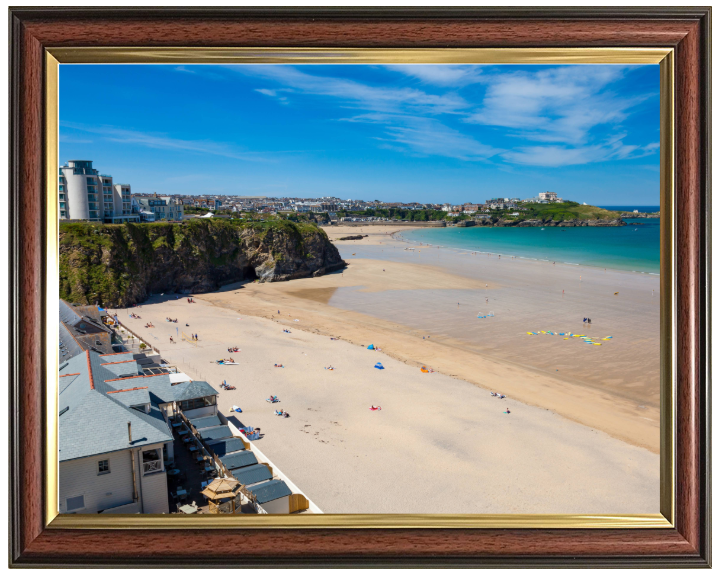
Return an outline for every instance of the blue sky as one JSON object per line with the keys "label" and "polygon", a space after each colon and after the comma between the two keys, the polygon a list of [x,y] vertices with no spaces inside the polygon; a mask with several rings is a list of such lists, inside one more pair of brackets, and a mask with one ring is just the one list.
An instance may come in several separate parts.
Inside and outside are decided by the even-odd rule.
{"label": "blue sky", "polygon": [[655,205],[659,203],[659,66],[620,66],[312,65],[298,66],[276,65],[62,65],[60,74],[60,160],[92,159],[96,168],[139,193],[222,194],[311,197],[328,195],[369,200],[436,202],[482,201],[497,196],[528,198],[548,189],[567,199],[598,205]]}

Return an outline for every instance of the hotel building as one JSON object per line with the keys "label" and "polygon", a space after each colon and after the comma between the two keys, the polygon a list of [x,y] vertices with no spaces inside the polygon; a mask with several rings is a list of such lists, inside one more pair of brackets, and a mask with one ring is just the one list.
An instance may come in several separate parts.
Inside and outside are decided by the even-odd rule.
{"label": "hotel building", "polygon": [[107,223],[139,222],[139,215],[132,212],[131,205],[131,190],[129,184],[114,184],[112,176],[101,174],[92,166],[92,161],[80,160],[71,160],[59,169],[59,214],[61,220],[86,220]]}

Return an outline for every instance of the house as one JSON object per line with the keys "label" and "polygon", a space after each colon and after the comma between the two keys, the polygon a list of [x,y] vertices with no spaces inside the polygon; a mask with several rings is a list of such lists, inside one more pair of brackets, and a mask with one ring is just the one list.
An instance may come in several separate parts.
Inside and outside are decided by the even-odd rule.
{"label": "house", "polygon": [[217,413],[217,392],[206,382],[196,381],[173,382],[169,374],[145,375],[131,352],[103,354],[87,350],[61,363],[59,373],[59,505],[60,513],[169,513],[166,468],[174,460],[173,438],[168,419],[180,406],[191,417],[211,416]]}
{"label": "house", "polygon": [[553,192],[540,192],[537,198],[541,201],[546,201],[550,203],[561,203],[563,200],[557,196],[557,193]]}

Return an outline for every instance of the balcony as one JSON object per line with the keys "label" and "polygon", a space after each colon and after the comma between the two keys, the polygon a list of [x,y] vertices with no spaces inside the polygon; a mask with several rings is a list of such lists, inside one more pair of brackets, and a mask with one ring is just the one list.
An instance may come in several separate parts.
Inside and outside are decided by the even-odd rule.
{"label": "balcony", "polygon": [[145,475],[156,472],[161,472],[163,469],[163,465],[162,461],[158,460],[148,461],[143,462],[143,474]]}

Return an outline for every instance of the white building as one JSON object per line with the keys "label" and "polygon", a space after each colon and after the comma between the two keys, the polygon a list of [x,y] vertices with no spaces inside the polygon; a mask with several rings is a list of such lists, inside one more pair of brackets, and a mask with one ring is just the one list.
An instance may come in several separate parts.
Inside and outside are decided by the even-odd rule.
{"label": "white building", "polygon": [[550,203],[557,203],[562,202],[562,198],[558,198],[557,193],[553,192],[541,192],[538,196],[539,200],[544,200]]}
{"label": "white building", "polygon": [[92,161],[78,160],[71,160],[59,169],[59,216],[61,220],[85,220],[108,223],[120,223],[128,221],[139,221],[138,214],[133,214],[131,206],[130,185],[124,184],[113,184],[113,176],[100,174],[97,170],[92,167]]}
{"label": "white building", "polygon": [[59,371],[59,513],[95,514],[100,513],[169,513],[166,467],[174,461],[173,437],[168,419],[178,405],[189,418],[215,414],[217,393],[208,383],[199,381],[172,382],[169,374],[145,375],[131,352],[108,354],[85,351],[61,363]]}

